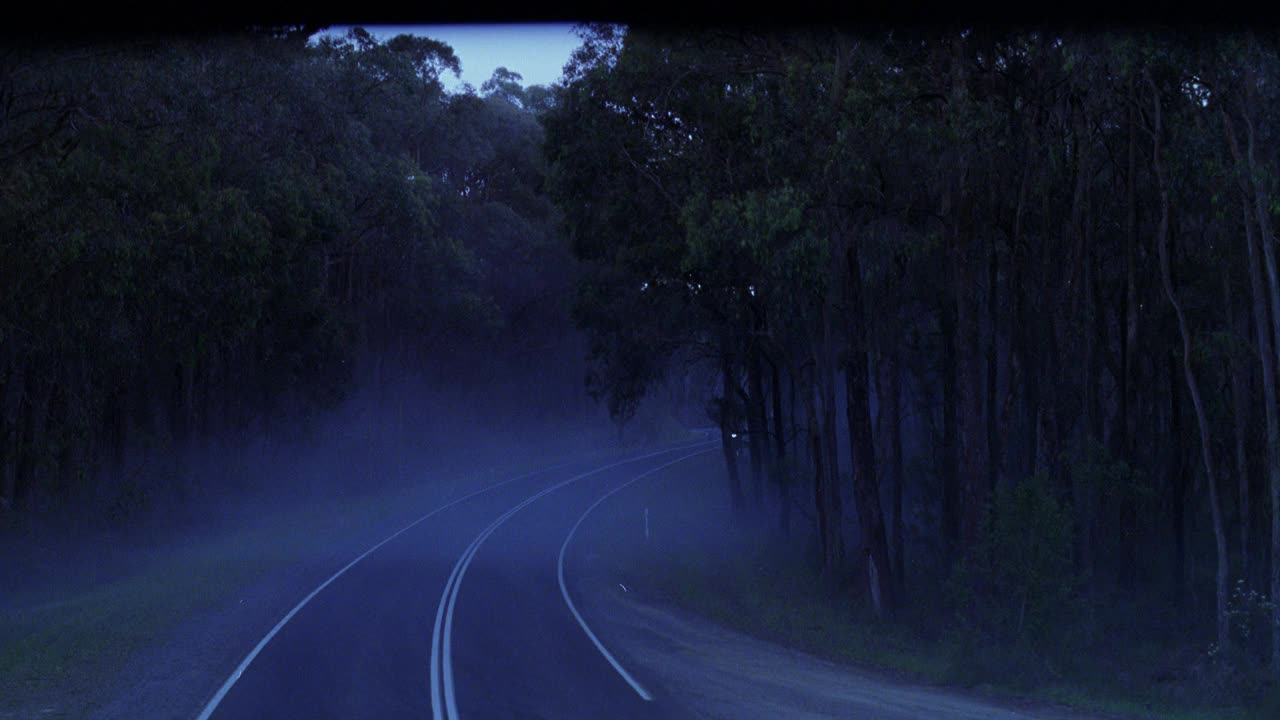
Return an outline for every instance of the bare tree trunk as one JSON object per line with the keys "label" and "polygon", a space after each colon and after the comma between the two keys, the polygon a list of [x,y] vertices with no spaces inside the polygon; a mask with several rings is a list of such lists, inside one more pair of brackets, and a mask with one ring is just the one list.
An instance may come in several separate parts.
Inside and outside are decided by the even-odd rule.
{"label": "bare tree trunk", "polygon": [[[1280,307],[1275,304],[1276,290],[1275,283],[1264,284],[1262,267],[1269,238],[1264,234],[1255,244],[1252,220],[1259,219],[1256,213],[1250,218],[1250,206],[1256,207],[1257,194],[1251,187],[1253,164],[1244,164],[1229,113],[1219,110],[1226,137],[1240,176],[1239,185],[1243,202],[1245,232],[1255,330],[1262,369],[1263,398],[1267,440],[1265,458],[1270,491],[1271,509],[1270,598],[1280,598],[1280,411],[1277,407],[1278,342],[1280,337],[1274,333],[1275,316]],[[1275,603],[1272,620],[1272,675],[1280,675],[1280,603]],[[1273,321],[1268,323],[1268,313]]]}
{"label": "bare tree trunk", "polygon": [[1003,451],[998,430],[998,422],[999,414],[997,410],[998,382],[998,351],[999,323],[998,300],[999,254],[993,240],[989,250],[987,313],[990,332],[987,345],[986,408],[987,482],[986,495],[990,495],[995,492],[999,480],[1000,460]]}
{"label": "bare tree trunk", "polygon": [[825,453],[815,410],[817,389],[816,384],[811,383],[810,401],[808,407],[809,442],[812,459],[814,483],[814,498],[818,535],[820,560],[824,575],[829,575],[833,550],[829,547],[830,543],[829,520],[827,510],[827,484],[824,459]]}
{"label": "bare tree trunk", "polygon": [[[1270,301],[1272,328],[1272,350],[1276,363],[1280,368],[1280,280],[1278,276],[1274,247],[1275,237],[1271,229],[1267,199],[1265,189],[1257,180],[1258,170],[1254,150],[1254,126],[1247,106],[1244,113],[1248,140],[1248,175],[1253,185],[1253,204],[1260,232],[1259,241],[1266,270],[1267,288]],[[1273,673],[1280,678],[1280,467],[1280,440],[1269,437],[1271,480],[1270,484],[1272,529],[1271,558],[1271,598],[1273,603],[1272,628],[1272,657]],[[1256,83],[1252,72],[1247,72],[1246,97],[1251,96]]]}
{"label": "bare tree trunk", "polygon": [[888,357],[884,363],[884,380],[881,400],[885,409],[884,420],[888,434],[889,460],[886,465],[893,498],[890,505],[892,534],[891,542],[894,577],[897,582],[897,596],[900,602],[906,601],[905,590],[904,514],[903,499],[903,455],[901,425],[901,365],[897,357]]}
{"label": "bare tree trunk", "polygon": [[790,524],[790,499],[789,478],[784,467],[786,454],[785,425],[783,414],[780,371],[777,362],[770,360],[771,378],[770,384],[773,419],[773,432],[775,443],[774,455],[771,467],[771,473],[777,488],[779,505],[779,529],[784,538],[789,536]]}
{"label": "bare tree trunk", "polygon": [[27,458],[27,465],[23,470],[24,482],[16,489],[14,501],[25,497],[24,503],[29,507],[35,491],[43,486],[45,482],[44,471],[47,466],[49,451],[46,438],[47,434],[50,405],[56,385],[52,378],[46,377],[37,380],[31,403],[29,440]]}
{"label": "bare tree trunk", "polygon": [[1207,419],[1192,366],[1192,350],[1190,334],[1182,309],[1175,296],[1171,275],[1168,241],[1169,197],[1161,160],[1161,105],[1158,89],[1148,76],[1148,82],[1154,95],[1154,138],[1153,163],[1160,195],[1161,211],[1157,239],[1161,275],[1166,295],[1175,312],[1182,341],[1182,355],[1184,375],[1196,414],[1201,444],[1203,464],[1207,479],[1217,554],[1216,587],[1218,649],[1226,653],[1230,643],[1228,619],[1228,568],[1227,545],[1219,501],[1216,477],[1212,455],[1212,446]]}
{"label": "bare tree trunk", "polygon": [[[1121,301],[1119,404],[1114,447],[1116,456],[1130,458],[1133,437],[1131,400],[1133,392],[1134,355],[1138,337],[1138,311],[1137,288],[1135,279],[1137,258],[1136,163],[1136,99],[1132,74],[1128,81],[1128,130],[1127,169],[1125,185],[1126,209],[1124,264],[1125,288]],[[1137,562],[1136,554],[1137,500],[1132,492],[1126,492],[1121,496],[1119,516],[1120,534],[1119,580],[1122,587],[1131,586],[1135,578]]]}
{"label": "bare tree trunk", "polygon": [[1186,524],[1185,519],[1187,472],[1183,451],[1184,432],[1183,427],[1181,391],[1182,386],[1178,381],[1177,357],[1171,348],[1166,359],[1169,403],[1169,455],[1166,471],[1169,476],[1172,506],[1171,527],[1173,534],[1173,590],[1175,603],[1180,607],[1185,599],[1186,577]]}
{"label": "bare tree trunk", "polygon": [[[1248,409],[1247,369],[1241,359],[1233,354],[1226,370],[1230,379],[1234,437],[1235,465],[1238,478],[1239,534],[1241,560],[1241,576],[1249,583],[1250,480],[1246,447],[1246,433]],[[1223,276],[1224,307],[1229,314],[1233,328],[1238,328],[1237,313],[1232,300],[1229,273],[1224,269]],[[1243,337],[1248,337],[1247,328]]]}
{"label": "bare tree trunk", "polygon": [[988,477],[984,469],[985,428],[982,417],[982,371],[980,359],[980,332],[977,309],[972,296],[976,284],[969,257],[969,242],[967,229],[960,227],[965,220],[962,216],[952,223],[952,245],[951,250],[954,285],[953,289],[956,312],[955,352],[958,419],[957,427],[958,487],[960,494],[960,540],[964,551],[976,544],[988,495],[987,490]]}
{"label": "bare tree trunk", "polygon": [[942,488],[942,505],[941,514],[943,541],[948,564],[956,563],[959,555],[960,545],[959,497],[957,478],[958,457],[956,434],[956,407],[957,403],[955,349],[955,327],[954,316],[949,303],[944,302],[940,312],[941,318],[943,352],[941,373],[942,377],[942,417],[943,429],[941,466],[939,472]]}
{"label": "bare tree trunk", "polygon": [[3,397],[0,406],[0,510],[13,509],[16,497],[18,468],[21,448],[20,410],[26,391],[25,385],[26,371],[25,364],[19,359],[5,380]]}
{"label": "bare tree trunk", "polygon": [[760,351],[753,333],[752,337],[747,344],[747,369],[749,390],[748,407],[748,436],[751,459],[753,502],[756,507],[764,507],[765,468],[768,464],[769,445]]}
{"label": "bare tree trunk", "polygon": [[731,409],[734,405],[736,391],[733,387],[736,383],[732,374],[732,365],[726,342],[720,353],[722,382],[722,398],[719,421],[723,456],[725,460],[732,508],[736,512],[740,512],[745,505],[736,455],[736,440],[733,436],[736,432],[736,418]]}
{"label": "bare tree trunk", "polygon": [[818,388],[819,394],[818,405],[820,412],[819,432],[823,471],[821,475],[821,500],[826,519],[824,545],[826,552],[824,566],[827,576],[834,580],[844,563],[843,516],[838,455],[836,419],[835,354],[832,335],[832,313],[831,301],[828,297],[823,303],[821,322],[821,343],[814,363],[819,376]]}
{"label": "bare tree trunk", "polygon": [[846,410],[849,426],[851,453],[854,465],[854,488],[863,541],[863,549],[868,566],[868,588],[879,616],[895,607],[893,571],[889,559],[885,525],[880,497],[873,431],[870,412],[868,347],[863,302],[861,265],[858,258],[857,243],[855,238],[846,247],[848,306],[846,314],[847,328],[849,334],[846,363]]}

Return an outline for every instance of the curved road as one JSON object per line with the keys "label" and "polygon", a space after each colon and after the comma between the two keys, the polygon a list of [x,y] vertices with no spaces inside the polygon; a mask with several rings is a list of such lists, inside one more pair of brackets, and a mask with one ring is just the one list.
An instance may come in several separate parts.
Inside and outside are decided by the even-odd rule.
{"label": "curved road", "polygon": [[583,514],[604,496],[626,484],[678,468],[681,461],[716,449],[716,443],[702,442],[606,463],[572,463],[509,480],[433,511],[362,555],[298,604],[244,660],[205,707],[199,718],[329,717],[426,718],[671,718],[684,716],[667,698],[649,693],[645,686],[651,680],[629,673],[571,604],[573,596],[562,588],[562,549]]}
{"label": "curved road", "polygon": [[[253,649],[205,706],[198,719],[271,718],[621,718],[876,718],[880,720],[1020,720],[1080,717],[1058,711],[1010,709],[928,688],[884,680],[741,635],[671,610],[645,606],[618,592],[577,597],[575,580],[564,560],[585,517],[618,493],[709,466],[719,443],[709,441],[635,455],[621,460],[570,463],[502,482],[435,509],[358,557],[305,598]],[[590,553],[608,553],[608,547],[592,547]]]}

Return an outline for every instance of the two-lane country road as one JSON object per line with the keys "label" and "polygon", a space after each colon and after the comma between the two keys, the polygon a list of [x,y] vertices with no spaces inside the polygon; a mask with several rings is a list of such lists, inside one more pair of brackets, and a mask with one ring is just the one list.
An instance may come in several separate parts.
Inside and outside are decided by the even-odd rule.
{"label": "two-lane country road", "polygon": [[206,705],[198,720],[245,718],[619,719],[714,718],[863,718],[881,720],[1084,720],[1084,716],[1057,709],[1011,708],[941,690],[886,680],[742,635],[673,610],[637,603],[624,593],[587,593],[576,557],[610,552],[609,533],[575,538],[586,519],[609,515],[602,503],[630,513],[640,493],[661,493],[663,483],[700,480],[722,483],[717,443],[704,441],[609,461],[570,463],[504,481],[435,509],[365,552],[306,597],[254,648]]}
{"label": "two-lane country road", "polygon": [[681,461],[715,449],[715,443],[696,443],[606,462],[568,464],[508,480],[439,508],[370,549],[302,600],[245,658],[206,705],[198,718],[501,718],[664,718],[681,716],[669,698],[649,696],[644,678],[630,678],[575,612],[560,583],[560,551],[576,523],[595,502],[618,487],[657,472],[674,471]]}

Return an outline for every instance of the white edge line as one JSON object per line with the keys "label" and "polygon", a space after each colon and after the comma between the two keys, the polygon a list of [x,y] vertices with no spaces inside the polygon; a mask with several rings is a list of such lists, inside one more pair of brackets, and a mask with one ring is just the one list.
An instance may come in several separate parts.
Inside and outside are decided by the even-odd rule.
{"label": "white edge line", "polygon": [[567,549],[576,532],[582,523],[591,512],[612,495],[653,474],[692,457],[710,452],[716,448],[711,448],[684,456],[646,472],[621,485],[602,496],[583,513],[568,534],[561,548],[557,565],[558,583],[564,600],[577,622],[597,649],[610,664],[643,700],[652,701],[653,697],[630,675],[604,646],[587,624],[568,593],[564,572],[564,562]]}
{"label": "white edge line", "polygon": [[[432,654],[430,663],[431,677],[432,714],[434,720],[457,718],[456,695],[453,687],[451,654],[452,618],[463,576],[482,543],[507,520],[525,507],[552,492],[583,478],[626,464],[706,444],[712,441],[705,440],[686,445],[667,449],[611,463],[580,474],[539,491],[505,512],[475,538],[458,559],[442,594],[433,631]],[[709,448],[680,458],[634,478],[632,482],[677,462],[715,449]],[[633,687],[648,701],[652,698],[630,678]],[[438,704],[442,694],[445,707],[443,715]],[[616,669],[627,677],[624,671],[610,658]],[[597,640],[597,647],[609,657]]]}
{"label": "white edge line", "polygon": [[490,485],[462,496],[429,512],[370,548],[343,567],[308,594],[296,605],[267,633],[243,660],[225,682],[199,715],[196,720],[208,720],[217,707],[255,658],[284,626],[321,591],[370,554],[395,538],[433,516],[457,504],[476,496],[513,482],[579,462],[581,460],[573,460],[537,470]]}

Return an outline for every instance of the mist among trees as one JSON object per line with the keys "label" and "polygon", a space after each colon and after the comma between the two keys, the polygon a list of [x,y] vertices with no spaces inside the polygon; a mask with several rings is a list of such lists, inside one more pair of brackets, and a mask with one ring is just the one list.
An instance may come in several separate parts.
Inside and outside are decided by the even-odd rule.
{"label": "mist among trees", "polygon": [[1262,693],[1280,681],[1280,280],[1274,224],[1280,208],[1280,45],[1271,34],[1090,33],[972,29],[670,31],[591,24],[558,85],[525,87],[505,69],[479,88],[449,94],[439,80],[459,66],[447,44],[405,35],[383,42],[358,29],[338,39],[285,31],[175,40],[7,48],[0,56],[0,509],[10,518],[62,507],[127,506],[149,458],[196,458],[232,444],[294,437],[336,417],[402,443],[438,444],[459,414],[548,427],[606,411],[625,434],[647,401],[684,420],[719,426],[726,470],[725,502],[778,538],[810,538],[813,568],[887,621],[911,622],[925,613],[976,642],[1016,648],[1048,678],[1087,672],[1087,663],[1149,635],[1180,679],[1203,666],[1224,693]]}
{"label": "mist among trees", "polygon": [[362,30],[314,41],[285,33],[7,49],[3,58],[2,207],[0,346],[1,386],[0,502],[10,514],[64,502],[134,503],[161,458],[196,454],[210,444],[285,441],[303,436],[358,395],[366,410],[349,422],[437,447],[458,412],[494,401],[530,422],[563,409],[554,394],[581,386],[580,352],[566,313],[574,261],[559,239],[557,211],[542,191],[541,130],[534,113],[549,93],[498,75],[478,93],[446,95],[439,79],[459,66],[449,46],[405,35],[382,43]]}
{"label": "mist among trees", "polygon": [[[885,616],[928,601],[951,579],[958,622],[1006,643],[1074,642],[1082,653],[1107,641],[1110,623],[1168,611],[1214,660],[1238,668],[1280,667],[1280,594],[1280,474],[1275,377],[1280,298],[1275,271],[1277,46],[1270,37],[939,30],[876,32],[630,32],[598,26],[568,68],[565,87],[546,117],[551,186],[583,270],[579,309],[615,412],[626,413],[677,353],[691,350],[721,371],[722,389],[708,408],[723,427],[731,503],[747,507],[775,494],[781,531],[816,532],[822,573],[860,576],[854,586]],[[791,497],[812,507],[816,528],[794,528]],[[750,462],[731,450],[735,430],[746,433]]]}

